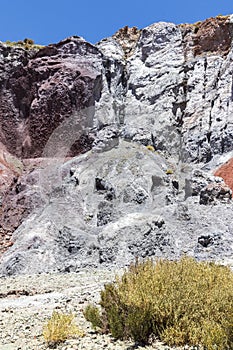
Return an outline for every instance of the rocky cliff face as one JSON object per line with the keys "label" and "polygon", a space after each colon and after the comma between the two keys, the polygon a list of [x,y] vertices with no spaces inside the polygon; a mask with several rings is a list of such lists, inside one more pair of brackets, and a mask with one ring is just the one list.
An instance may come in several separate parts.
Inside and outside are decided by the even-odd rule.
{"label": "rocky cliff face", "polygon": [[[182,146],[183,157],[192,162],[208,162],[216,154],[221,154],[231,150],[231,136],[232,132],[229,121],[232,106],[231,101],[232,79],[231,65],[232,55],[230,51],[231,42],[230,35],[232,26],[229,19],[213,19],[195,26],[177,26],[166,23],[159,23],[143,29],[133,55],[126,61],[127,84],[123,99],[118,110],[118,123],[122,125],[121,130],[122,136],[137,142],[141,142],[146,145],[151,144],[158,150],[166,150],[171,154],[177,155],[178,144]],[[209,28],[204,37],[201,33]]]}
{"label": "rocky cliff face", "polygon": [[[1,69],[0,73],[1,81],[0,97],[1,105],[0,113],[1,119],[1,139],[8,151],[21,158],[40,157],[49,137],[62,121],[73,113],[89,106],[94,105],[95,101],[99,99],[101,91],[101,74],[102,64],[101,55],[97,48],[77,37],[73,37],[51,46],[43,48],[37,52],[27,51],[23,49],[1,45]],[[77,153],[89,147],[91,142],[86,135],[83,135],[83,145],[80,139],[80,143],[72,152]]]}
{"label": "rocky cliff face", "polygon": [[220,16],[192,25],[176,25],[169,23],[157,23],[141,30],[125,27],[110,38],[105,39],[93,46],[80,37],[72,37],[34,52],[0,45],[0,140],[2,144],[2,152],[20,161],[21,170],[17,172],[7,165],[8,174],[3,174],[10,184],[1,188],[2,198],[1,217],[2,239],[12,246],[2,257],[1,274],[8,274],[56,270],[63,271],[76,270],[83,266],[106,264],[126,264],[136,256],[165,256],[175,258],[185,253],[201,259],[208,258],[222,260],[230,259],[232,254],[231,219],[231,197],[232,181],[230,169],[233,146],[232,50],[233,16]]}

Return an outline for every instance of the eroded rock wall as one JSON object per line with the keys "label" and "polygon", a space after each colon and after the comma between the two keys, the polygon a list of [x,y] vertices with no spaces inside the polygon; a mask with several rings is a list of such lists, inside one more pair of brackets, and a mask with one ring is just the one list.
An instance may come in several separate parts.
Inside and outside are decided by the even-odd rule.
{"label": "eroded rock wall", "polygon": [[[232,35],[232,28],[231,17],[221,18],[210,19],[198,24],[177,26],[169,23],[157,23],[143,29],[132,54],[128,57],[123,66],[126,81],[124,87],[122,82],[122,75],[118,82],[117,89],[122,85],[121,94],[107,104],[116,109],[112,117],[105,118],[105,126],[115,123],[119,129],[122,137],[146,144],[151,144],[158,150],[166,150],[173,156],[177,155],[185,160],[195,162],[207,162],[215,155],[232,150],[232,53],[231,49]],[[116,74],[116,67],[114,67],[113,74]],[[111,46],[107,53],[111,53]],[[106,52],[106,43],[103,51]]]}
{"label": "eroded rock wall", "polygon": [[[214,155],[232,150],[232,52],[231,48],[233,27],[232,16],[219,16],[191,25],[177,25],[162,22],[154,24],[141,30],[125,27],[110,38],[104,39],[95,46],[78,37],[72,37],[44,48],[36,52],[0,45],[0,116],[1,120],[0,141],[6,146],[8,151],[20,157],[27,158],[41,156],[47,141],[56,127],[73,114],[89,106],[95,106],[96,112],[88,129],[93,131],[79,137],[70,154],[74,155],[90,149],[94,138],[94,145],[101,148],[107,133],[112,133],[112,139],[121,137],[146,144],[151,144],[157,149],[166,150],[174,155],[180,153],[189,161],[208,162]],[[82,117],[78,122],[84,124]]]}
{"label": "eroded rock wall", "polygon": [[[0,45],[0,139],[4,153],[13,155],[23,160],[19,173],[7,165],[8,185],[2,188],[1,227],[2,238],[7,237],[8,246],[13,246],[3,256],[0,270],[2,274],[29,273],[55,270],[64,271],[76,271],[81,267],[117,264],[121,266],[130,262],[136,256],[163,256],[176,258],[185,253],[200,259],[230,260],[232,255],[231,241],[232,181],[230,172],[231,162],[225,168],[220,166],[232,157],[233,145],[232,139],[233,127],[232,69],[233,65],[232,34],[233,16],[221,16],[191,25],[178,25],[162,22],[151,25],[141,30],[125,27],[110,38],[105,39],[93,46],[80,37],[72,37],[34,52]],[[56,132],[61,136],[61,146],[71,145],[67,153],[55,167],[61,176],[53,178],[52,153],[44,163],[44,150]],[[60,152],[54,147],[56,158]],[[89,107],[87,114],[81,113]]]}
{"label": "eroded rock wall", "polygon": [[[37,52],[29,51],[22,49],[0,45],[0,77],[1,81],[0,92],[0,106],[1,140],[9,152],[21,158],[30,158],[40,157],[51,134],[63,121],[79,111],[94,104],[100,97],[102,88],[101,77],[102,62],[101,55],[97,48],[77,37],[73,37],[56,44],[43,48]],[[73,155],[90,149],[91,141],[87,135],[82,135],[73,148]],[[77,120],[81,124],[85,124],[84,120]]]}

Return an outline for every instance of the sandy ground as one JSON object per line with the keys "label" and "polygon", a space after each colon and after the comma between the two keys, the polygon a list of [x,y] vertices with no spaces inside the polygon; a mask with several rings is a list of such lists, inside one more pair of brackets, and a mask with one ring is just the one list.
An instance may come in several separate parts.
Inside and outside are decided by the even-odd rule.
{"label": "sandy ground", "polygon": [[108,335],[101,335],[93,331],[90,324],[86,321],[83,315],[83,309],[88,303],[98,302],[100,291],[106,283],[112,281],[115,276],[115,272],[106,270],[86,270],[78,273],[60,274],[43,274],[39,275],[10,277],[0,279],[0,350],[43,350],[48,348],[42,334],[43,330],[43,326],[54,310],[62,312],[72,312],[75,316],[76,324],[85,332],[85,336],[82,338],[68,340],[64,343],[57,346],[57,349],[68,350],[68,349],[89,350],[116,349],[114,350],[151,349],[168,350],[170,348],[158,342],[150,346],[144,347],[137,347],[131,342],[116,341]]}

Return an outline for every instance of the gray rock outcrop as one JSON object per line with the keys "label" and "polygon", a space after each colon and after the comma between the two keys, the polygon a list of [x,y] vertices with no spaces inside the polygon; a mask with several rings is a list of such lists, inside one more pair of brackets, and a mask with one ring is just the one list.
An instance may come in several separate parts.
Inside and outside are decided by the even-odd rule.
{"label": "gray rock outcrop", "polygon": [[[179,182],[179,168],[173,164],[174,174],[167,172],[168,164],[165,158],[133,142],[120,141],[118,146],[104,152],[98,152],[90,151],[81,156],[72,159],[61,166],[62,179],[51,187],[51,192],[41,193],[44,202],[40,209],[34,211],[14,233],[13,238],[14,245],[3,255],[1,266],[1,274],[6,275],[21,273],[35,273],[49,271],[77,271],[81,268],[89,266],[123,266],[128,264],[136,257],[155,256],[159,257],[176,258],[185,253],[201,259],[208,258],[221,260],[231,257],[232,249],[230,244],[231,234],[228,223],[231,219],[232,203],[219,203],[213,208],[199,204],[198,196],[189,197],[184,201],[186,188],[174,186],[174,179]],[[208,249],[199,242],[200,237],[205,236],[206,232],[216,238]],[[39,184],[43,184],[43,179],[49,175],[44,168],[41,172]]]}
{"label": "gray rock outcrop", "polygon": [[232,48],[233,16],[219,16],[193,25],[178,25],[163,22],[154,24],[141,30],[125,27],[110,38],[105,39],[94,46],[77,37],[72,37],[36,51],[29,51],[0,44],[0,101],[1,141],[7,151],[23,159],[24,170],[12,180],[10,187],[4,193],[1,211],[3,233],[13,231],[10,247],[1,259],[0,274],[5,275],[51,271],[75,271],[88,266],[123,266],[128,264],[136,257],[167,257],[174,260],[185,253],[200,259],[212,259],[231,263],[232,249],[232,187],[226,184],[222,178],[214,176],[216,169],[232,157],[233,146],[232,139],[233,112],[232,83],[233,52]]}

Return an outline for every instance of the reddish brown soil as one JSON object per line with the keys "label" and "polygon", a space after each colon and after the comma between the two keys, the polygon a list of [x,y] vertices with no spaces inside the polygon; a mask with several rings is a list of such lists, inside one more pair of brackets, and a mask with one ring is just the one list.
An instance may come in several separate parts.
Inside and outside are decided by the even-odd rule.
{"label": "reddish brown soil", "polygon": [[227,185],[231,188],[232,192],[233,190],[233,158],[231,158],[228,162],[224,164],[219,168],[218,168],[214,174],[216,176],[222,177]]}

